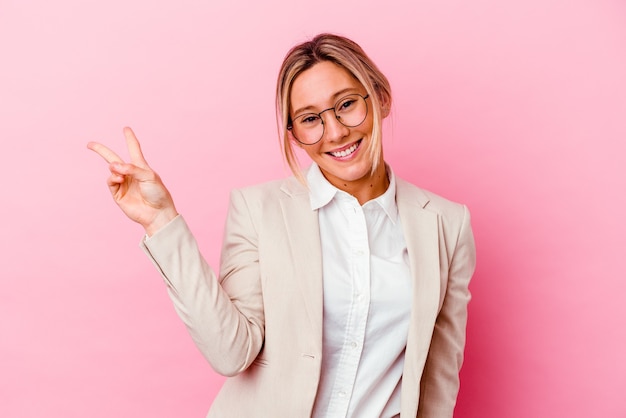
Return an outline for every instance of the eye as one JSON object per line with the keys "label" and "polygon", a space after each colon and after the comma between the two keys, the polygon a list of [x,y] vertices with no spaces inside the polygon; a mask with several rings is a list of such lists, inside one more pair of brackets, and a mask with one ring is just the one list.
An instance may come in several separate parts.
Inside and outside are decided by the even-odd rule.
{"label": "eye", "polygon": [[338,113],[339,112],[346,112],[352,109],[355,105],[357,101],[357,99],[353,97],[352,97],[344,99],[340,102],[336,108]]}
{"label": "eye", "polygon": [[320,120],[319,116],[315,114],[307,114],[302,116],[297,119],[299,125],[308,126],[317,124]]}

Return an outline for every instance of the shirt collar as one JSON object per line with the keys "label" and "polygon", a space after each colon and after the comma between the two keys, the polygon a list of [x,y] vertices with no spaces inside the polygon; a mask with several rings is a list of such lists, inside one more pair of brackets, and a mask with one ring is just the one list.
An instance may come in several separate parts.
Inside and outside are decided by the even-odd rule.
{"label": "shirt collar", "polygon": [[[345,193],[331,184],[324,176],[316,163],[312,163],[307,174],[307,181],[309,190],[311,209],[316,210],[325,206],[333,200],[338,193]],[[396,196],[396,183],[395,176],[389,165],[386,166],[390,184],[386,191],[380,196],[364,204],[363,207],[365,207],[376,204],[380,206],[393,223],[397,222],[398,212],[395,196]]]}
{"label": "shirt collar", "polygon": [[316,163],[312,163],[307,174],[307,182],[309,189],[311,208],[312,210],[316,210],[328,204],[334,197],[339,190],[327,181]]}

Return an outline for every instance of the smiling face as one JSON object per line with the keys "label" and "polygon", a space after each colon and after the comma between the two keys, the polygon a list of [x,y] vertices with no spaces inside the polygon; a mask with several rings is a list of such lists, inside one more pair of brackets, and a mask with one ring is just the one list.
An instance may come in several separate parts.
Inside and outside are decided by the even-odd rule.
{"label": "smiling face", "polygon": [[[388,184],[384,165],[382,161],[382,152],[376,171],[372,173],[373,162],[370,156],[371,139],[373,124],[373,113],[371,107],[371,99],[365,100],[370,108],[364,121],[358,126],[349,128],[341,124],[336,118],[332,110],[323,113],[324,133],[320,141],[312,145],[300,145],[318,166],[328,181],[336,187],[366,201],[376,197],[384,192]],[[290,113],[292,121],[304,114],[321,112],[335,106],[338,100],[350,94],[357,94],[367,97],[367,92],[361,83],[344,68],[329,61],[322,61],[303,72],[294,80],[291,91],[290,100],[291,106]]]}

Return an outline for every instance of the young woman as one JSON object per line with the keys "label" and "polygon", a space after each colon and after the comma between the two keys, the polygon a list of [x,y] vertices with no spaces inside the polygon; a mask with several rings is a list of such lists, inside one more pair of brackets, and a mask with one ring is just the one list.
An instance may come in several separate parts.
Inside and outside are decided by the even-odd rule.
{"label": "young woman", "polygon": [[[293,177],[231,192],[219,274],[214,273],[200,253],[195,240],[158,175],[147,164],[131,129],[124,130],[132,162],[126,163],[106,146],[94,142],[88,145],[109,163],[108,185],[116,203],[132,219],[146,228],[143,248],[163,276],[176,309],[201,352],[216,371],[229,377],[211,407],[209,417],[452,417],[459,386],[459,372],[463,357],[470,279],[475,267],[475,250],[467,208],[412,185],[396,177],[383,158],[381,125],[392,104],[389,82],[358,45],[342,36],[323,34],[290,50],[283,63],[277,83],[277,110],[281,122],[285,157],[294,173]],[[293,147],[301,146],[313,162],[307,170],[299,169]]]}

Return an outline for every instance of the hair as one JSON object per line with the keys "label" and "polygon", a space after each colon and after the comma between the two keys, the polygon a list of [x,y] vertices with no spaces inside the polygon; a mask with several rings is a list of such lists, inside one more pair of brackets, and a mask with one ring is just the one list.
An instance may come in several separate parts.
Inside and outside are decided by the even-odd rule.
{"label": "hair", "polygon": [[287,163],[292,172],[301,182],[305,182],[301,172],[299,163],[293,148],[293,142],[290,138],[288,128],[291,124],[290,112],[291,108],[291,93],[294,81],[302,73],[320,62],[329,61],[345,69],[363,85],[372,100],[373,124],[369,155],[373,162],[372,173],[376,170],[382,154],[382,121],[389,113],[391,106],[391,88],[388,80],[358,44],[347,38],[334,34],[322,33],[310,40],[294,46],[285,56],[278,76],[276,92],[277,123],[284,156]]}

